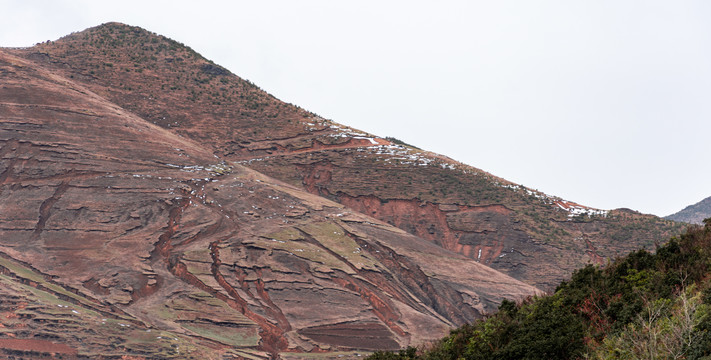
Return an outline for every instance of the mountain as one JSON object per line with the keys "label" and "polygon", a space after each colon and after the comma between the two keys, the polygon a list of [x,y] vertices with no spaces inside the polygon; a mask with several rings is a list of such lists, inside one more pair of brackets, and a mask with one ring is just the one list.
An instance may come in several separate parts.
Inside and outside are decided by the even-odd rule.
{"label": "mountain", "polygon": [[53,353],[72,358],[287,358],[355,356],[356,352],[400,348],[438,338],[453,327],[476,320],[506,299],[519,299],[553,289],[576,268],[588,263],[599,263],[680,232],[682,224],[622,209],[609,211],[593,209],[517,185],[452,159],[349,128],[277,99],[179,43],[136,27],[109,23],[29,48],[0,50],[0,295],[0,350],[7,356],[43,358]]}
{"label": "mountain", "polygon": [[[322,351],[343,347],[359,349],[397,348],[411,342],[421,342],[455,324],[473,320],[506,297],[521,297],[537,292],[534,288],[381,222],[237,164],[228,164],[195,142],[150,123],[76,83],[2,51],[0,61],[2,79],[0,118],[2,205],[0,209],[0,244],[4,310],[12,314],[9,321],[2,317],[3,333],[16,335],[4,341],[9,348],[34,345],[52,348],[62,344],[87,357],[125,353],[148,357],[182,357],[183,351],[198,359],[206,355],[207,348],[237,346],[236,355]],[[165,340],[153,349],[155,339]]]}
{"label": "mountain", "polygon": [[711,217],[711,197],[709,197],[693,205],[688,206],[680,211],[674,214],[664,217],[667,219],[680,222],[684,222],[694,224],[702,224],[703,220]]}
{"label": "mountain", "polygon": [[[643,247],[652,249],[655,241],[679,233],[684,226],[675,222],[622,209],[610,211],[597,210],[523,187],[443,156],[403,145],[332,122],[295,106],[284,103],[177,42],[141,29],[116,23],[110,23],[14,53],[74,81],[148,121],[199,143],[224,161],[240,164],[388,223],[542,289],[552,290],[575,269],[589,262],[603,264],[607,259]],[[471,134],[474,139],[487,134]]]}
{"label": "mountain", "polygon": [[394,349],[440,337],[453,326],[469,322],[494,309],[505,298],[522,298],[538,292],[536,288],[387,224],[213,154],[213,149],[156,125],[60,73],[0,49],[0,355],[5,358],[74,358],[191,359],[328,357],[379,349]]}

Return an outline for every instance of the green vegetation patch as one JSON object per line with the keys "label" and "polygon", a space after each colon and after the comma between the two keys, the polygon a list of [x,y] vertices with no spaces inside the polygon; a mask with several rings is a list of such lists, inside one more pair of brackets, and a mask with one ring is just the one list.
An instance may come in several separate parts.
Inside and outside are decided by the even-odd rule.
{"label": "green vegetation patch", "polygon": [[303,234],[297,229],[293,227],[288,227],[277,232],[266,235],[269,237],[277,240],[286,241],[292,241],[303,240]]}
{"label": "green vegetation patch", "polygon": [[[82,296],[67,290],[63,287],[48,281],[40,274],[18,263],[2,257],[0,257],[0,267],[3,267],[7,269],[17,277],[30,281],[56,294],[72,299],[85,306],[92,308],[96,308],[96,303]],[[46,294],[46,292],[42,291],[37,295],[46,299],[47,297],[42,294]],[[28,287],[31,289],[38,290],[33,287]],[[53,294],[52,297],[56,297]]]}
{"label": "green vegetation patch", "polygon": [[257,327],[238,328],[218,325],[207,322],[181,322],[180,325],[185,328],[194,332],[200,336],[214,340],[224,344],[240,347],[247,347],[258,346],[260,339]]}
{"label": "green vegetation patch", "polygon": [[318,270],[322,272],[330,272],[326,269],[337,269],[349,273],[354,273],[354,271],[340,260],[325,250],[313,244],[309,243],[304,240],[282,240],[277,237],[268,237],[252,240],[247,240],[242,243],[263,249],[274,250],[280,250],[309,261],[314,270]]}
{"label": "green vegetation patch", "polygon": [[222,301],[204,292],[195,292],[188,294],[183,294],[163,304],[158,313],[160,317],[166,320],[174,321],[184,328],[206,338],[228,345],[243,347],[257,346],[259,342],[258,328],[254,322]]}
{"label": "green vegetation patch", "polygon": [[20,317],[3,318],[1,332],[19,338],[26,336],[27,329],[31,328],[34,333],[56,339],[51,341],[66,344],[78,350],[80,355],[92,358],[116,357],[138,355],[150,358],[196,358],[189,355],[197,349],[187,338],[168,332],[147,329],[125,320],[106,316],[95,311],[64,300],[55,294],[19,282],[14,278],[0,274],[0,285],[5,292],[19,296],[25,305],[17,308],[14,313]]}
{"label": "green vegetation patch", "polygon": [[317,223],[312,223],[300,226],[299,229],[310,235],[326,248],[334,252],[354,266],[359,269],[366,269],[379,271],[376,265],[378,261],[371,257],[367,252],[363,251],[357,243],[352,238],[348,236],[345,230],[337,224],[332,222],[321,222]]}

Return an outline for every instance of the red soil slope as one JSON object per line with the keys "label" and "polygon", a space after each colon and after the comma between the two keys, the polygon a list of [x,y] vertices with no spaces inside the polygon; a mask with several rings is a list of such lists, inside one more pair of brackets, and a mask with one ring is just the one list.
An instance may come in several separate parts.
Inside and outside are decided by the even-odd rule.
{"label": "red soil slope", "polygon": [[537,289],[416,236],[343,206],[214,155],[210,148],[151,123],[51,67],[47,68],[0,50],[0,296],[1,355],[28,358],[58,357],[103,358],[298,358],[313,353],[355,356],[356,352],[403,347],[443,336],[450,327],[474,320],[506,298],[519,298],[535,293]]}

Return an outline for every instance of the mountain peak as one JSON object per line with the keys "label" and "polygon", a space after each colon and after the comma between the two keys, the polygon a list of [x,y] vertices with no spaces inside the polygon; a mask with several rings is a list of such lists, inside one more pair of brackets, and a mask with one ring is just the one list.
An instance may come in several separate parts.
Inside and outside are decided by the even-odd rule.
{"label": "mountain peak", "polygon": [[184,44],[142,28],[118,22],[108,22],[97,26],[88,28],[82,31],[73,33],[48,44],[37,44],[41,48],[48,46],[56,47],[60,45],[66,45],[76,51],[83,51],[100,50],[103,55],[111,56],[115,52],[126,52],[137,53],[136,56],[149,56],[148,52],[160,53],[162,51],[185,51],[193,58],[205,60],[199,54]]}
{"label": "mountain peak", "polygon": [[87,29],[84,31],[95,30],[99,30],[120,31],[118,32],[125,31],[144,32],[153,33],[140,27],[114,21],[110,21]]}

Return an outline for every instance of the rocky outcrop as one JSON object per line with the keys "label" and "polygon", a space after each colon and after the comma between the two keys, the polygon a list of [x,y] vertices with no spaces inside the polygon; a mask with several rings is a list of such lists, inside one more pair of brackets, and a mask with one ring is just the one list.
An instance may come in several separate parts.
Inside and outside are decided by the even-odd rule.
{"label": "rocky outcrop", "polygon": [[[651,216],[623,210],[599,211],[515,185],[472,168],[413,150],[394,148],[385,152],[379,145],[362,149],[325,150],[320,152],[275,156],[245,163],[258,170],[294,183],[299,183],[310,192],[329,198],[456,252],[545,290],[552,290],[574,270],[587,263],[603,264],[609,259],[642,247],[653,248],[655,239],[662,239],[683,226]],[[465,186],[472,186],[477,191],[472,191]]]}

